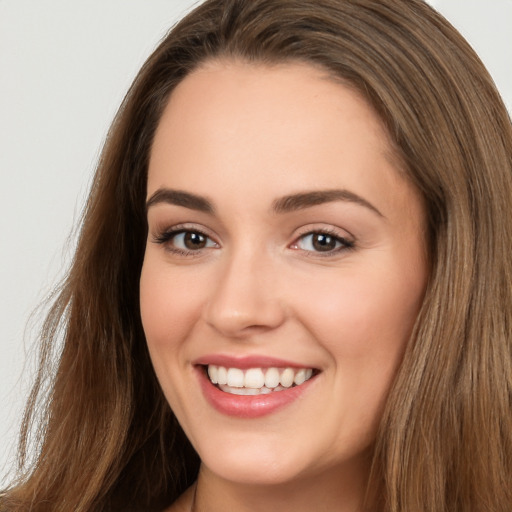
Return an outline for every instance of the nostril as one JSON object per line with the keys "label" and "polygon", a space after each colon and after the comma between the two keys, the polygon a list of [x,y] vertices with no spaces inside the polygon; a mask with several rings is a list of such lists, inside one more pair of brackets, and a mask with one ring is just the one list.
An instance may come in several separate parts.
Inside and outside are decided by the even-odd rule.
{"label": "nostril", "polygon": [[[265,333],[278,327],[284,322],[284,316],[279,310],[279,306],[254,306],[254,308],[247,307],[243,310],[241,305],[236,309],[221,309],[222,305],[218,304],[209,309],[205,318],[207,323],[218,332],[227,337],[241,339]],[[271,308],[277,308],[273,312]]]}
{"label": "nostril", "polygon": [[228,337],[245,337],[263,333],[280,325],[285,319],[284,309],[271,282],[268,269],[260,272],[257,268],[261,263],[253,264],[251,257],[243,257],[239,254],[230,261],[228,266],[219,272],[216,282],[212,284],[210,295],[203,311],[205,321],[217,331]]}

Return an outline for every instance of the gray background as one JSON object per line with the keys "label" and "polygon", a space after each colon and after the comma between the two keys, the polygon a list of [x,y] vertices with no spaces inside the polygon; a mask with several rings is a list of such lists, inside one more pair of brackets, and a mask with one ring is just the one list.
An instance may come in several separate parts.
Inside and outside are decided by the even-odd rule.
{"label": "gray background", "polygon": [[[33,367],[33,345],[42,314],[30,315],[62,275],[73,251],[72,227],[81,210],[97,157],[110,122],[125,92],[140,66],[169,27],[196,3],[188,0],[0,0],[0,302],[0,476],[7,473],[13,457],[17,430]],[[432,4],[455,25],[477,50],[493,76],[510,110],[512,103],[512,0],[430,0]]]}

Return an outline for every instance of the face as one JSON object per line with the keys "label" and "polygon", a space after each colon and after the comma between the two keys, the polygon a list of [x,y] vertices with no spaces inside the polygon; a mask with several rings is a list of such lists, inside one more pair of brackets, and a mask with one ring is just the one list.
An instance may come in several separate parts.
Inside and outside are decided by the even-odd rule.
{"label": "face", "polygon": [[208,472],[230,481],[263,484],[295,481],[307,475],[355,471],[373,443],[384,404],[420,307],[427,277],[424,241],[425,222],[421,198],[398,171],[384,127],[369,105],[354,91],[329,79],[315,68],[300,64],[266,67],[252,64],[212,62],[189,75],[173,92],[157,130],[150,158],[147,193],[149,232],[140,285],[141,315],[155,371],[168,401]]}

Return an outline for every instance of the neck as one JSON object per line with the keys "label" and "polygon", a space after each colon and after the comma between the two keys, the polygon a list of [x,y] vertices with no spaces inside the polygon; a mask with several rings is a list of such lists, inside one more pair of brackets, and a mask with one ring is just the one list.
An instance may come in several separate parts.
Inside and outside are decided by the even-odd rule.
{"label": "neck", "polygon": [[280,512],[284,510],[292,510],[296,512],[308,512],[312,510],[324,512],[364,512],[363,504],[368,475],[368,469],[367,465],[359,471],[354,470],[353,464],[346,472],[341,467],[339,471],[330,470],[327,472],[296,479],[292,482],[273,484],[258,484],[234,482],[226,480],[215,474],[202,464],[192,502],[191,512],[224,512],[228,510],[237,510],[237,512]]}

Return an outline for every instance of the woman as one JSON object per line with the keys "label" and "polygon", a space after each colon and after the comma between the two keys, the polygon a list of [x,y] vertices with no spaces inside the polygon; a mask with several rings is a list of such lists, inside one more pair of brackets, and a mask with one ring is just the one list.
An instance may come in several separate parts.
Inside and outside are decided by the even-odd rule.
{"label": "woman", "polygon": [[[22,433],[21,462],[27,469],[2,499],[2,510],[267,510],[504,511],[512,509],[511,261],[512,131],[509,117],[485,69],[469,46],[442,18],[420,0],[317,0],[208,0],[179,23],[146,62],[120,109],[103,152],[86,209],[75,261],[45,324],[39,377],[30,401]],[[56,341],[61,331],[65,340],[46,404],[37,461],[26,465],[28,435]]]}

